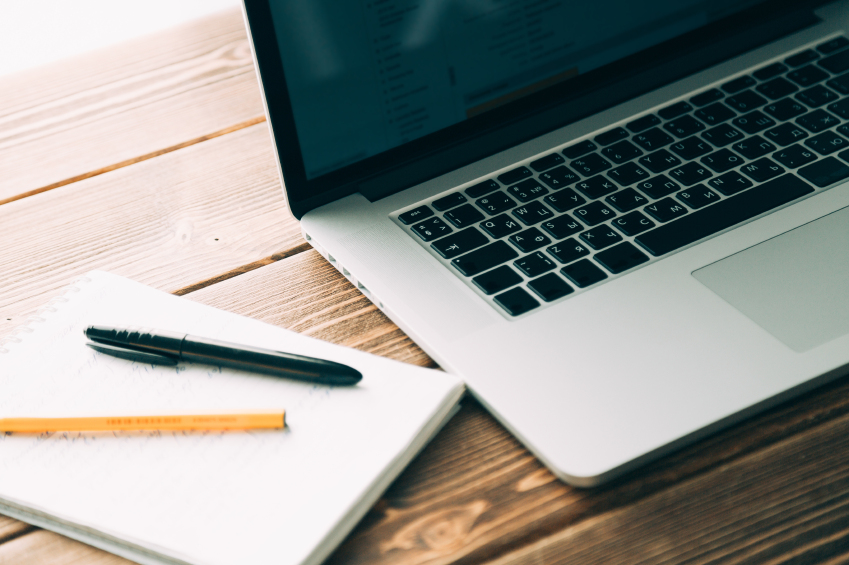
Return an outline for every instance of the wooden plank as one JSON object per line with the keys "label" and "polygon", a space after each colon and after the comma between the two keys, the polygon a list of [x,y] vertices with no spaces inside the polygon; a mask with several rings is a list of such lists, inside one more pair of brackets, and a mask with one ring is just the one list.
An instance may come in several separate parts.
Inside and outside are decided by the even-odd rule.
{"label": "wooden plank", "polygon": [[4,516],[0,516],[0,544],[31,531],[35,529],[35,528],[17,520]]}
{"label": "wooden plank", "polygon": [[494,561],[490,565],[646,563],[834,563],[849,561],[849,464],[845,455],[849,449],[849,415],[793,436],[764,449],[604,516],[562,531]]}
{"label": "wooden plank", "polygon": [[125,166],[144,155],[151,156],[166,148],[179,146],[236,126],[264,121],[264,113],[240,10],[231,10],[121,45],[1,78],[0,83],[0,202],[67,183],[118,166]]}
{"label": "wooden plank", "polygon": [[168,291],[172,291],[273,255],[281,257],[304,245],[297,223],[286,210],[266,124],[260,124],[128,167],[28,198],[0,206],[0,220],[4,237],[0,252],[0,332],[19,321],[74,278],[92,269],[106,269]]}
{"label": "wooden plank", "polygon": [[0,565],[44,564],[59,565],[132,565],[130,561],[54,533],[42,530],[37,530],[0,545]]}

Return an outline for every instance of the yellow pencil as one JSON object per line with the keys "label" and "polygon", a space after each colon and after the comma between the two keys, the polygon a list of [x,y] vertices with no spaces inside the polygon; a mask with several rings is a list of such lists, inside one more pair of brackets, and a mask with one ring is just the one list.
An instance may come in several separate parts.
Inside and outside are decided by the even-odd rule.
{"label": "yellow pencil", "polygon": [[0,432],[27,433],[36,433],[70,431],[114,431],[151,430],[234,430],[257,429],[279,429],[285,427],[285,411],[272,412],[178,415],[77,417],[63,418],[0,418]]}

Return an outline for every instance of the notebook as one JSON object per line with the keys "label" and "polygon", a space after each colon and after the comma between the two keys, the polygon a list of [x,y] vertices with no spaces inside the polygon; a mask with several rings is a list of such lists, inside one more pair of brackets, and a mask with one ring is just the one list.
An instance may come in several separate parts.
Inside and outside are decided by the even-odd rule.
{"label": "notebook", "polygon": [[[285,408],[286,430],[200,433],[120,432],[0,435],[0,513],[49,529],[143,564],[315,564],[327,557],[396,477],[455,410],[464,389],[460,380],[443,372],[419,368],[309,338],[264,323],[169,295],[113,274],[94,271],[75,283],[12,336],[0,341],[0,415],[37,417]],[[355,387],[322,386],[186,362],[174,367],[147,365],[105,356],[84,346],[83,328],[92,323],[151,326],[327,359],[353,366],[365,376]]]}

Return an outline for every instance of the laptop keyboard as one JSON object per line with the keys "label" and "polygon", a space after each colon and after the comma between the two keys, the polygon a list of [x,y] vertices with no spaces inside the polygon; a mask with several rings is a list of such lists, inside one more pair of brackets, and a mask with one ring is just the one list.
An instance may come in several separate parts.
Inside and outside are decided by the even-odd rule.
{"label": "laptop keyboard", "polygon": [[613,278],[648,262],[755,217],[849,177],[849,113],[849,39],[840,36],[696,94],[469,187],[441,194],[392,214],[410,235],[432,250],[448,268],[509,316],[519,316]]}

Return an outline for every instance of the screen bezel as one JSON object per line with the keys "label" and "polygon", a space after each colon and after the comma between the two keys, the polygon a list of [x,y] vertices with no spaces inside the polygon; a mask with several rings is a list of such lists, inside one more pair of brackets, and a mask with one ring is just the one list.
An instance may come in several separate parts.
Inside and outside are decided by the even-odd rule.
{"label": "screen bezel", "polygon": [[828,1],[782,0],[765,0],[752,7],[579,76],[353,164],[312,179],[306,177],[291,104],[268,0],[243,0],[244,7],[271,129],[285,184],[285,191],[291,212],[298,220],[309,210],[358,191],[375,200],[420,183],[566,125],[720,62],[726,59],[818,21],[812,13],[812,8]]}

